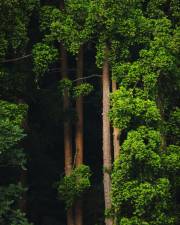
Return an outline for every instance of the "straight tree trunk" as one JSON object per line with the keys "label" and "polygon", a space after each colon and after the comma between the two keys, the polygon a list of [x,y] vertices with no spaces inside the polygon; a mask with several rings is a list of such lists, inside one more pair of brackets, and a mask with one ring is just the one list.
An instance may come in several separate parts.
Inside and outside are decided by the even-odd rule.
{"label": "straight tree trunk", "polygon": [[[76,127],[76,133],[75,137],[76,149],[76,160],[75,158],[76,166],[77,166],[81,165],[83,162],[83,150],[84,146],[83,137],[83,98],[81,95],[76,101],[76,112],[77,116]],[[77,85],[79,85],[83,82],[81,80],[83,76],[83,47],[81,47],[79,51],[79,53],[77,57]]]}
{"label": "straight tree trunk", "polygon": [[[108,113],[110,108],[109,96],[110,92],[110,85],[109,68],[108,53],[108,49],[106,49],[104,62],[103,67],[102,81],[103,91],[103,115],[102,113],[103,121],[103,138],[102,136],[103,142],[103,157],[104,177],[104,194],[105,206],[105,210],[107,210],[111,208],[111,199],[110,195],[111,191],[111,179],[110,174],[112,165],[111,152],[111,143],[110,126],[110,122],[108,117]],[[105,218],[105,224],[108,225],[112,225],[113,223],[111,218]]]}
{"label": "straight tree trunk", "polygon": [[[76,128],[75,140],[76,148],[76,156],[75,161],[76,167],[77,167],[84,163],[83,162],[84,141],[83,132],[83,98],[81,95],[76,101],[76,111],[77,115]],[[81,47],[79,51],[79,53],[77,57],[77,80],[77,85],[80,85],[81,83],[81,79],[83,76],[83,47]],[[75,225],[83,225],[83,217],[82,202],[83,201],[79,200],[75,203]]]}
{"label": "straight tree trunk", "polygon": [[[120,145],[119,140],[120,142],[119,138],[120,140],[120,131],[119,129],[114,127],[113,130],[113,144],[114,152],[113,150],[114,154],[114,161],[119,157],[120,151]],[[117,85],[116,81],[112,81],[112,92],[116,91],[117,89]],[[116,225],[117,223],[117,217],[114,217],[113,219],[113,223]]]}
{"label": "straight tree trunk", "polygon": [[[72,170],[72,138],[71,125],[67,117],[64,120],[64,145],[65,163],[65,173],[66,175],[70,175]],[[60,48],[61,62],[61,75],[63,79],[66,79],[67,77],[67,54],[65,49],[63,45],[61,44]],[[64,94],[63,101],[63,109],[65,113],[69,109],[70,105],[69,99],[68,92],[66,89]],[[67,225],[74,225],[73,215],[73,211],[70,207],[67,211]]]}
{"label": "straight tree trunk", "polygon": [[[72,141],[71,126],[68,120],[68,119],[64,121],[64,143],[65,161],[65,174],[68,175],[71,173],[72,169]],[[63,79],[67,78],[67,55],[66,50],[65,50],[63,45],[61,44],[60,50],[61,58],[61,68],[62,74],[61,74]],[[73,213],[72,208],[71,208],[67,210],[67,225],[74,225],[73,217]],[[65,91],[64,96],[63,102],[64,102],[63,108],[65,113],[69,107],[69,102],[68,93],[69,92]],[[64,10],[64,0],[60,0],[60,1],[59,5],[61,10]]]}
{"label": "straight tree trunk", "polygon": [[[119,157],[120,149],[119,139],[120,137],[120,130],[117,128],[113,128],[113,139],[114,155],[114,160],[118,158]],[[116,81],[112,81],[112,90],[113,92],[117,90],[117,86]]]}

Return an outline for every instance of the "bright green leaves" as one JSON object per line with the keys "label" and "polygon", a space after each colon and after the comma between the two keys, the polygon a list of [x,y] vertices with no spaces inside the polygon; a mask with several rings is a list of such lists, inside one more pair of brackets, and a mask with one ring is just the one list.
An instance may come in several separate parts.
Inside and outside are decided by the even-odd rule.
{"label": "bright green leaves", "polygon": [[85,84],[81,84],[75,87],[73,93],[74,97],[76,98],[80,96],[85,96],[92,92],[93,91],[93,87],[92,85],[88,83],[83,83]]}
{"label": "bright green leaves", "polygon": [[[129,132],[127,137],[122,146],[120,158],[116,161],[112,175],[112,200],[114,212],[119,220],[119,224],[124,224],[124,221],[127,221],[127,224],[136,224],[135,221],[139,221],[140,224],[162,224],[160,225],[169,224],[174,224],[174,219],[168,215],[167,210],[169,210],[171,206],[170,182],[167,178],[163,176],[167,166],[164,160],[170,158],[167,153],[162,153],[167,156],[161,157],[160,144],[160,132],[145,127],[141,127],[136,130]],[[169,164],[172,165],[173,161]]]}
{"label": "bright green leaves", "polygon": [[117,127],[121,129],[127,128],[132,121],[136,118],[136,119],[140,119],[142,120],[142,124],[144,120],[144,123],[149,124],[152,122],[158,122],[160,118],[159,111],[157,107],[155,102],[146,98],[143,93],[140,89],[129,89],[129,90],[122,86],[119,90],[116,91],[111,94],[111,109],[109,115],[114,127]]}
{"label": "bright green leaves", "polygon": [[62,41],[69,50],[74,53],[77,53],[79,48],[81,44],[81,41],[79,37],[79,33],[75,23],[71,17],[65,15],[61,18],[65,21],[56,21],[52,22],[51,27],[51,34],[55,40]]}
{"label": "bright green leaves", "polygon": [[[153,38],[151,39],[149,34],[145,36],[149,36],[149,40],[146,47],[139,50],[138,55],[139,55],[138,59],[132,62],[127,62],[125,57],[123,61],[113,64],[113,79],[117,80],[118,84],[125,86],[130,87],[142,85],[142,82],[147,95],[154,95],[157,88],[157,82],[160,76],[165,76],[168,72],[174,73],[175,69],[177,72],[177,65],[176,58],[173,53],[173,44],[175,40],[177,42],[172,34],[171,23],[168,19],[164,18],[163,19],[153,20],[155,19],[149,20],[149,24],[146,29],[153,34]],[[177,32],[176,34],[176,38],[177,40]]]}
{"label": "bright green leaves", "polygon": [[180,173],[180,146],[173,145],[169,145],[166,151],[162,156],[163,163],[165,168],[166,168],[168,174],[172,175],[177,172],[179,171]]}
{"label": "bright green leaves", "polygon": [[59,17],[60,15],[60,11],[54,7],[52,6],[45,6],[41,8],[40,13],[40,28],[41,32],[47,34],[50,30],[51,23],[53,22],[54,18]]}
{"label": "bright green leaves", "polygon": [[18,104],[18,105],[6,102],[1,100],[0,103],[0,121],[4,120],[11,122],[12,125],[16,125],[21,126],[22,121],[26,114],[27,110],[27,105],[23,104]]}
{"label": "bright green leaves", "polygon": [[[173,143],[178,143],[177,139],[178,129],[178,110],[172,113],[168,122],[163,122],[162,109],[157,102],[161,98],[165,98],[167,88],[165,83],[170,81],[171,77],[177,77],[178,71],[178,61],[176,45],[178,46],[178,29],[173,29],[172,22],[164,16],[163,8],[165,1],[150,1],[148,5],[148,15],[151,19],[144,18],[139,16],[139,20],[137,19],[135,23],[140,34],[132,43],[136,44],[136,53],[129,51],[129,58],[120,56],[118,61],[114,63],[112,68],[113,78],[119,84],[120,88],[111,94],[111,109],[109,115],[114,127],[127,131],[127,138],[122,144],[120,157],[115,163],[112,175],[112,192],[113,212],[118,224],[136,224],[153,225],[176,224],[175,217],[171,216],[172,208],[172,185],[174,193],[178,185],[174,179],[172,174],[179,174],[179,147],[172,145],[167,146],[163,144],[162,139],[165,139],[164,132],[168,136],[174,135],[173,139],[167,139]],[[155,9],[160,13],[157,20],[157,15],[149,12]],[[129,50],[133,47],[129,44],[129,49],[127,45],[124,49]],[[167,106],[168,97],[163,100]],[[142,30],[138,27],[143,23]],[[168,109],[163,105],[164,112]],[[128,40],[132,41],[129,34]],[[136,55],[131,60],[131,55]],[[161,126],[165,123],[168,126]],[[146,37],[141,37],[143,33]],[[138,50],[137,45],[140,45]]]}
{"label": "bright green leaves", "polygon": [[[128,133],[128,136],[123,145],[123,153],[130,156],[133,164],[137,166],[137,170],[138,172],[138,165],[141,166],[144,171],[149,169],[153,171],[159,171],[157,170],[161,168],[161,162],[160,157],[158,154],[159,149],[160,145],[160,133],[151,129],[145,128],[147,127],[141,127],[136,131],[132,131]],[[147,175],[148,177],[148,171],[146,176],[146,174],[144,174],[144,179]]]}
{"label": "bright green leaves", "polygon": [[92,92],[93,90],[93,86],[91,84],[87,83],[83,83],[76,86],[71,80],[67,79],[64,79],[59,82],[58,88],[61,94],[64,95],[64,92],[67,91],[68,91],[69,96],[73,99],[75,99],[81,96],[86,96]]}
{"label": "bright green leaves", "polygon": [[79,1],[74,0],[72,1],[66,1],[65,4],[65,8],[63,11],[54,7],[46,6],[42,8],[40,18],[40,23],[41,31],[45,33],[45,40],[48,41],[58,41],[58,42],[62,41],[68,50],[74,54],[77,53],[81,45],[84,43],[91,37],[92,29],[93,24],[91,20],[92,18],[88,16],[89,6],[89,2]]}
{"label": "bright green leaves", "polygon": [[90,181],[91,173],[89,167],[85,165],[80,165],[80,166],[74,169],[73,170],[69,176],[65,176],[60,182],[58,186],[58,192],[61,199],[65,201],[66,207],[67,208],[71,207],[77,198],[79,198],[91,185]]}
{"label": "bright green leaves", "polygon": [[34,67],[34,71],[36,72],[37,76],[40,76],[45,73],[49,69],[49,65],[51,65],[56,59],[57,61],[58,55],[58,50],[52,46],[46,45],[48,44],[39,43],[37,44],[36,44],[33,50]]}

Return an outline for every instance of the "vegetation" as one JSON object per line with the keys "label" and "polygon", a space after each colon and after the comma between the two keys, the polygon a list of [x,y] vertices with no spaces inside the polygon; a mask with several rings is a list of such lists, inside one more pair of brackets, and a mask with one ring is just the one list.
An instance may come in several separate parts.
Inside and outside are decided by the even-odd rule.
{"label": "vegetation", "polygon": [[95,224],[116,225],[178,225],[180,218],[180,200],[179,196],[180,180],[180,96],[180,71],[179,67],[180,43],[179,15],[180,7],[178,0],[136,0],[132,1],[122,0],[65,0],[20,0],[0,0],[0,145],[0,225],[55,225],[59,224],[76,225],[91,225]]}

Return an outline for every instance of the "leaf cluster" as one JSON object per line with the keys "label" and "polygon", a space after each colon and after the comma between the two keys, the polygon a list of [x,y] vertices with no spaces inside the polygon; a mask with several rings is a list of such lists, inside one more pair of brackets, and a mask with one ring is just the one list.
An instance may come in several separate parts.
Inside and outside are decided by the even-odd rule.
{"label": "leaf cluster", "polygon": [[71,174],[64,177],[63,177],[59,183],[58,188],[59,197],[65,202],[66,208],[67,208],[71,207],[74,203],[85,191],[89,189],[91,185],[90,180],[91,174],[90,169],[88,166],[84,165],[81,165],[76,168],[72,170]]}

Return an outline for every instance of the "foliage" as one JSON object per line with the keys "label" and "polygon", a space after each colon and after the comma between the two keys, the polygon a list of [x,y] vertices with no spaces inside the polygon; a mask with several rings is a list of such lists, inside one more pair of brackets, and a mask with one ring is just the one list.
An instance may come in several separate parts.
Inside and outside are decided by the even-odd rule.
{"label": "foliage", "polygon": [[23,104],[18,105],[4,101],[1,100],[0,103],[0,162],[1,166],[5,163],[5,165],[19,165],[23,167],[25,163],[25,156],[22,150],[18,145],[19,141],[23,139],[25,135],[23,129],[21,128],[22,126],[22,122],[26,114],[27,110],[27,105]]}
{"label": "foliage", "polygon": [[163,152],[163,157],[160,148],[160,133],[152,129],[141,127],[134,131],[129,132],[127,139],[123,142],[120,159],[116,160],[112,177],[112,201],[114,210],[120,224],[130,224],[170,224],[175,224],[175,218],[169,213],[172,208],[172,198],[170,190],[171,188],[170,179],[167,172],[167,161],[168,159],[169,171],[174,167],[173,171],[177,171],[180,169],[178,161],[180,155],[178,151],[168,152],[169,153]]}
{"label": "foliage", "polygon": [[[17,102],[19,97],[26,98],[22,92],[25,74],[20,72],[23,66],[27,71],[32,69],[24,62],[12,63],[4,63],[7,59],[22,57],[34,45],[32,51],[36,80],[41,79],[46,82],[52,87],[51,92],[58,89],[58,94],[53,92],[53,96],[58,95],[55,99],[67,92],[72,101],[78,97],[87,95],[94,89],[89,83],[76,82],[81,85],[75,85],[75,81],[64,79],[57,83],[57,77],[47,76],[43,80],[43,75],[50,70],[59,57],[59,42],[71,53],[76,55],[82,45],[86,49],[91,48],[96,60],[96,65],[101,69],[105,58],[108,60],[112,74],[112,79],[118,83],[118,90],[110,94],[111,106],[109,117],[113,126],[121,129],[120,141],[122,145],[120,157],[115,163],[112,175],[112,198],[113,206],[110,213],[114,216],[117,223],[123,225],[134,224],[155,225],[178,224],[176,217],[179,205],[177,196],[180,185],[179,173],[180,167],[180,149],[179,144],[180,128],[180,113],[179,104],[180,76],[179,57],[180,43],[179,14],[180,6],[178,0],[135,0],[131,1],[123,0],[86,0],[66,0],[64,10],[54,5],[60,1],[49,1],[48,6],[41,6],[38,25],[37,15],[33,18],[41,33],[41,42],[34,44],[34,40],[31,35],[33,26],[30,22],[33,14],[39,6],[39,0],[0,0],[0,16],[1,22],[0,27],[1,31],[0,38],[0,97],[7,100],[0,100],[0,165],[6,169],[13,168],[24,168],[26,158],[21,143],[25,136],[22,126],[27,110],[27,106],[23,104],[14,104],[9,101]],[[17,210],[17,202],[24,189],[19,185],[14,184],[7,178],[7,185],[3,187],[4,180],[0,188],[0,224],[24,225],[28,224],[24,214]],[[90,186],[90,172],[88,167],[81,166],[65,177],[59,182],[58,190],[61,199],[65,201],[67,209]],[[44,103],[51,115],[50,120],[59,117],[58,105],[49,99],[50,105],[46,99]],[[28,98],[28,102],[39,106],[39,95],[42,98],[50,93],[49,89],[35,91],[36,96],[32,99]],[[55,119],[57,128],[61,126],[59,119]],[[36,118],[44,122],[45,118],[40,115]],[[49,148],[53,143],[43,140]],[[43,113],[47,110],[39,110]]]}
{"label": "foliage", "polygon": [[[132,21],[134,32],[139,32],[132,41],[131,36],[127,37],[126,46],[122,45],[120,51],[128,50],[129,54],[128,57],[121,55],[113,58],[112,67],[113,79],[117,81],[119,89],[111,94],[111,109],[109,115],[113,125],[124,131],[127,136],[122,142],[120,158],[115,161],[114,168],[112,175],[112,200],[113,204],[112,211],[113,216],[117,219],[118,224],[173,224],[178,224],[176,212],[173,207],[177,205],[176,196],[179,185],[178,176],[180,167],[178,162],[180,155],[178,139],[178,98],[174,97],[174,93],[179,92],[178,78],[179,70],[179,57],[174,47],[174,42],[176,42],[178,47],[177,34],[177,24],[175,25],[175,19],[171,13],[174,10],[171,8],[168,17],[163,7],[168,3],[165,1],[149,1],[146,9],[138,5],[140,11]],[[118,43],[116,43],[113,54],[117,55]],[[174,83],[173,78],[178,83]],[[174,107],[175,110],[171,111]]]}
{"label": "foliage", "polygon": [[[27,105],[23,104],[18,105],[1,100],[0,103],[0,166],[6,168],[11,167],[15,167],[20,166],[23,170],[26,162],[26,158],[23,150],[19,147],[19,143],[25,136],[24,132],[22,128],[22,123],[27,111]],[[4,186],[0,185],[0,221],[2,225],[9,224],[16,224],[29,225],[29,224],[24,214],[19,211],[16,207],[21,195],[25,191],[21,184],[11,184]]]}
{"label": "foliage", "polygon": [[138,88],[134,89],[127,89],[121,85],[120,89],[115,92],[111,94],[111,110],[109,114],[114,126],[119,128],[122,129],[127,128],[132,120],[136,120],[139,119],[139,123],[143,124],[150,124],[153,122],[158,122],[160,119],[159,111],[157,107],[155,102],[147,98],[143,92]]}
{"label": "foliage", "polygon": [[67,208],[71,207],[77,198],[78,198],[91,186],[90,181],[91,174],[90,171],[89,167],[85,165],[80,165],[80,166],[74,169],[73,170],[70,175],[65,176],[60,182],[58,186],[58,192],[60,197],[65,203]]}
{"label": "foliage", "polygon": [[86,96],[91,92],[93,91],[93,86],[91,84],[87,83],[83,83],[78,85],[74,85],[74,84],[71,80],[67,79],[63,79],[59,82],[58,89],[62,96],[63,94],[64,96],[64,92],[67,91],[68,91],[70,98],[71,96],[74,100],[75,99],[81,96]]}
{"label": "foliage", "polygon": [[[14,206],[18,203],[19,199],[19,196],[25,191],[23,187],[22,187],[20,183],[18,184],[11,184],[7,186],[1,187],[0,188],[0,198],[1,202],[0,207],[0,220],[2,224],[6,224],[7,222],[6,220],[14,220],[13,215],[17,212]],[[26,220],[23,217],[24,217],[23,215],[22,219],[22,220]],[[8,215],[10,216],[7,216]],[[6,219],[3,219],[4,218]]]}
{"label": "foliage", "polygon": [[23,190],[22,186],[20,184],[16,185],[15,184],[11,184],[7,187],[0,187],[0,191],[1,195],[0,196],[1,200],[0,217],[1,217],[8,212],[11,208],[11,207],[18,198],[19,196],[19,194],[21,194]]}
{"label": "foliage", "polygon": [[28,40],[29,39],[27,34],[28,32],[28,24],[29,24],[32,13],[39,5],[39,1],[37,0],[24,0],[20,1],[14,0],[7,0],[5,1],[0,1],[0,17],[1,21],[0,28],[1,32],[0,39],[0,60],[5,59],[6,55],[10,55],[9,53],[10,51],[12,56],[13,55],[23,54],[25,51]]}
{"label": "foliage", "polygon": [[53,46],[50,46],[46,44],[42,43],[39,43],[35,45],[33,51],[34,67],[35,65],[34,70],[37,75],[37,76],[41,76],[43,74],[48,71],[49,67],[58,57],[58,53],[57,49],[53,48]]}
{"label": "foliage", "polygon": [[89,94],[89,93],[93,91],[93,86],[91,84],[87,83],[84,83],[79,85],[75,87],[74,86],[73,93],[74,98],[76,98],[80,96],[85,96]]}

